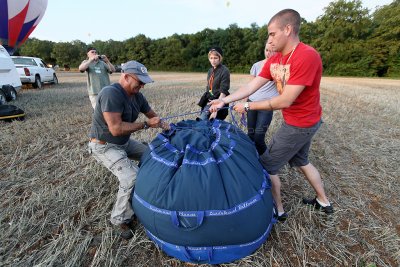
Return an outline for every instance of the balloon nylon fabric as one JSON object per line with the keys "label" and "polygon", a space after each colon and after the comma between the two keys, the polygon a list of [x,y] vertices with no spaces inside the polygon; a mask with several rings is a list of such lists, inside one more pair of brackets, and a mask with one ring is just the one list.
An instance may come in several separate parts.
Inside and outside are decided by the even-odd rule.
{"label": "balloon nylon fabric", "polygon": [[0,0],[0,41],[10,54],[26,40],[41,20],[45,12],[47,5],[47,0]]}
{"label": "balloon nylon fabric", "polygon": [[273,215],[273,204],[269,175],[263,170],[253,143],[241,130],[229,123],[220,120],[208,121],[198,121],[188,120],[172,125],[170,131],[159,134],[149,145],[150,149],[143,156],[132,198],[132,203],[136,214],[144,226],[150,238],[154,241],[168,254],[182,260],[196,263],[205,262],[214,264],[231,261],[248,255],[260,246],[268,236],[274,222]]}

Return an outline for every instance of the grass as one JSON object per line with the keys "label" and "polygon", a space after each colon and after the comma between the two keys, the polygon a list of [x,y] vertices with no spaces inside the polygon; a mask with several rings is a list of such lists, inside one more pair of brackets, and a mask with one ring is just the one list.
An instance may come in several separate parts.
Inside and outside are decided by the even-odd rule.
{"label": "grass", "polygon": [[[114,229],[107,223],[115,198],[118,184],[114,176],[91,157],[86,150],[92,110],[86,91],[86,77],[83,73],[59,73],[60,85],[47,85],[41,90],[30,89],[22,90],[14,104],[25,110],[27,116],[24,122],[0,123],[0,193],[1,197],[0,216],[0,266],[189,266],[176,259],[168,257],[147,238],[142,225],[138,227],[133,238],[129,241],[121,240]],[[326,217],[300,204],[302,196],[313,196],[314,192],[296,169],[284,168],[281,173],[283,201],[289,216],[287,223],[274,225],[270,238],[253,254],[226,266],[400,266],[400,200],[399,166],[400,152],[400,91],[396,80],[325,77],[321,85],[321,100],[324,111],[324,123],[314,139],[309,158],[322,175],[327,193],[337,212],[332,216]],[[205,87],[206,74],[154,73],[155,83],[142,90],[155,111],[163,117],[199,110],[196,104]],[[151,129],[132,134],[137,140],[150,142],[159,131]],[[279,111],[275,112],[274,119],[267,136],[267,141],[277,129],[282,119]],[[247,75],[232,75],[232,91],[248,80]],[[112,81],[118,80],[118,74],[112,74]],[[175,118],[169,122],[176,122],[183,118]],[[194,115],[187,115],[186,119],[193,119]]]}

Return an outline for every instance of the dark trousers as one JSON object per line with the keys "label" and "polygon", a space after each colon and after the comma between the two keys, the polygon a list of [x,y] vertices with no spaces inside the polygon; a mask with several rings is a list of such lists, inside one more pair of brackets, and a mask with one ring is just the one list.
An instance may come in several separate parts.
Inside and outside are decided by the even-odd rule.
{"label": "dark trousers", "polygon": [[247,123],[248,135],[252,141],[254,141],[257,150],[260,156],[265,152],[267,147],[265,141],[265,136],[269,126],[272,120],[273,115],[273,111],[257,110],[251,110],[247,112]]}

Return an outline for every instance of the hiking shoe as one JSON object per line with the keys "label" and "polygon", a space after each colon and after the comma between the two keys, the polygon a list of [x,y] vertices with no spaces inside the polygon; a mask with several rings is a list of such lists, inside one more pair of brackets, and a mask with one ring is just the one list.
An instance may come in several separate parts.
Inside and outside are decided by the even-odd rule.
{"label": "hiking shoe", "polygon": [[128,227],[132,230],[134,230],[138,224],[139,223],[137,218],[135,213],[129,222],[128,220],[125,224],[129,226]]}
{"label": "hiking shoe", "polygon": [[124,223],[120,225],[119,224],[120,232],[120,237],[126,240],[128,240],[132,238],[134,234],[133,235],[133,231],[129,225],[129,224]]}
{"label": "hiking shoe", "polygon": [[288,215],[285,211],[282,215],[278,215],[278,212],[274,206],[274,218],[280,222],[285,222],[287,220],[288,216]]}
{"label": "hiking shoe", "polygon": [[277,215],[276,217],[279,222],[285,222],[287,220],[288,216],[288,215],[286,212],[281,215]]}
{"label": "hiking shoe", "polygon": [[314,206],[314,207],[316,210],[320,210],[325,213],[327,214],[331,214],[335,212],[334,211],[331,203],[329,206],[324,207],[319,204],[320,203],[316,200],[316,196],[314,199],[309,199],[303,198],[302,203],[303,201],[303,204]]}

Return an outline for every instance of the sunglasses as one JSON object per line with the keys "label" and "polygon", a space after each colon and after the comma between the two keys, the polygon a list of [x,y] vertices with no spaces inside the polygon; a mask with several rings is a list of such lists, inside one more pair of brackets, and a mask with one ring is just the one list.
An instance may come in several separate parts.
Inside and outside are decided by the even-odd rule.
{"label": "sunglasses", "polygon": [[139,83],[140,86],[144,86],[146,84],[144,83],[138,79],[134,76],[129,74],[125,74],[130,77]]}

